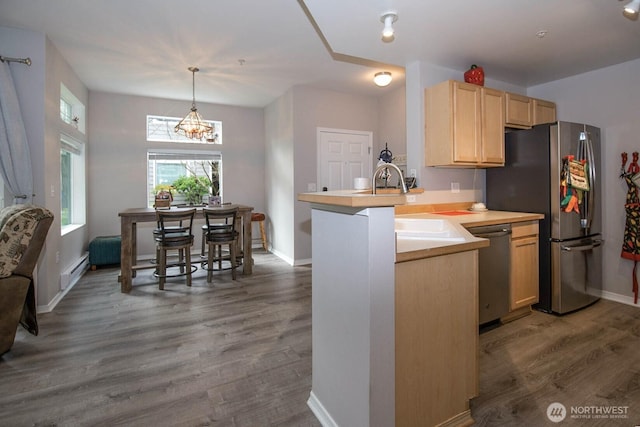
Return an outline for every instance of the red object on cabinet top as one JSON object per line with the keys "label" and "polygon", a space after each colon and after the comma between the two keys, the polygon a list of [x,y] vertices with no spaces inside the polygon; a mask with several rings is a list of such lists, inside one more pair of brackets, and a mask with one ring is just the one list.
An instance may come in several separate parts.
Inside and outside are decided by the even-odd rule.
{"label": "red object on cabinet top", "polygon": [[478,67],[477,65],[473,64],[464,74],[464,78],[465,82],[474,84],[484,86],[484,72],[482,67]]}

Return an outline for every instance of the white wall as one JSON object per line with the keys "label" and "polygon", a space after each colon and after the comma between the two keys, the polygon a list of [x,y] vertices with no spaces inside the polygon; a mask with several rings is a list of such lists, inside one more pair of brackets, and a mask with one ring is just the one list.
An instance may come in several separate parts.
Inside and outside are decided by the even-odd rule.
{"label": "white wall", "polygon": [[400,86],[382,95],[378,100],[378,133],[373,150],[373,163],[376,164],[376,160],[381,150],[385,149],[385,143],[388,143],[388,147],[394,156],[407,153],[406,101],[406,95],[405,84]]}
{"label": "white wall", "polygon": [[379,145],[378,124],[378,99],[376,98],[318,89],[306,86],[298,86],[293,88],[293,118],[295,151],[294,156],[294,209],[294,250],[293,257],[297,262],[311,259],[311,230],[310,226],[311,212],[309,203],[297,201],[297,193],[308,192],[306,184],[317,182],[317,128],[322,127],[373,132],[374,146]]}
{"label": "white wall", "polygon": [[604,248],[604,273],[603,286],[605,291],[611,294],[606,297],[631,302],[632,276],[633,262],[620,258],[626,216],[624,209],[627,186],[620,178],[621,152],[627,152],[631,161],[631,152],[640,151],[640,87],[637,82],[640,71],[640,60],[636,60],[529,88],[527,95],[556,102],[559,121],[584,122],[601,128],[602,146],[602,169],[598,174],[603,190],[603,235],[606,242]]}
{"label": "white wall", "polygon": [[293,90],[290,90],[265,108],[265,134],[266,144],[265,167],[266,201],[267,205],[266,222],[268,239],[272,251],[290,264],[294,264],[294,207],[296,198],[294,187],[294,137],[293,114]]}
{"label": "white wall", "polygon": [[[203,118],[222,121],[223,145],[213,145],[146,141],[146,118],[147,114],[178,117],[185,116],[191,107],[190,102],[91,91],[89,99],[89,126],[91,132],[88,168],[89,172],[89,207],[88,218],[90,239],[103,235],[119,235],[120,231],[119,211],[129,208],[147,206],[147,171],[146,158],[148,149],[168,148],[222,151],[223,162],[223,201],[253,206],[256,211],[265,211],[265,150],[263,109],[247,108],[201,103],[196,104]],[[151,235],[152,224],[138,225],[138,255],[146,255],[154,253]]]}
{"label": "white wall", "polygon": [[74,263],[86,247],[86,226],[62,238],[60,231],[60,149],[59,140],[61,132],[65,132],[84,142],[87,138],[60,120],[59,105],[61,82],[73,91],[75,96],[87,106],[89,92],[56,48],[43,34],[26,30],[0,27],[0,53],[5,56],[18,57],[30,57],[33,64],[29,67],[17,63],[11,67],[25,125],[33,169],[34,193],[33,203],[45,207],[53,212],[55,217],[48,234],[37,268],[36,290],[38,310],[47,310],[54,299],[60,295],[60,272],[68,266]]}

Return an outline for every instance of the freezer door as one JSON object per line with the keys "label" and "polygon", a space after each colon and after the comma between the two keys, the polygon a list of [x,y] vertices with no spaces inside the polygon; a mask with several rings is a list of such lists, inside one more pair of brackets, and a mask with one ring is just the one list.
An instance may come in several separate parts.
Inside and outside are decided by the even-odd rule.
{"label": "freezer door", "polygon": [[[564,122],[558,122],[550,127],[550,151],[551,175],[550,185],[552,226],[551,237],[560,240],[564,240],[577,237],[597,234],[601,232],[601,195],[599,178],[600,164],[600,129],[583,124]],[[579,208],[580,212],[564,212],[561,206],[561,177],[562,159],[567,156],[586,157],[585,153],[589,153],[589,171],[593,174],[590,178],[590,191],[584,193],[584,202]],[[586,142],[580,143],[580,136],[583,131],[587,138]]]}
{"label": "freezer door", "polygon": [[602,289],[602,246],[603,242],[598,235],[597,238],[578,239],[570,241],[560,242],[551,242],[552,262],[552,311],[561,314],[567,313],[584,307],[596,301]]}

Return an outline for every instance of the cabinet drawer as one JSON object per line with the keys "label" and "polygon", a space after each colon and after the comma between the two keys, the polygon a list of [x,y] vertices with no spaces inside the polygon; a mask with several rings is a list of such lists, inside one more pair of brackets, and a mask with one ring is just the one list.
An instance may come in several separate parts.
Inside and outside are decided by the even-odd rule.
{"label": "cabinet drawer", "polygon": [[526,221],[528,222],[514,223],[512,225],[512,234],[511,238],[515,239],[528,236],[538,235],[539,231],[539,225],[538,221]]}

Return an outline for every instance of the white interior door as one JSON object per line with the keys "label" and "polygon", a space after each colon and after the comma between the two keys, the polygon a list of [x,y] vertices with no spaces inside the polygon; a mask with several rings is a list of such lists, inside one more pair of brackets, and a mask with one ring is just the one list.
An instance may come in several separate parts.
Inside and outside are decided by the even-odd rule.
{"label": "white interior door", "polygon": [[318,190],[325,188],[330,191],[348,189],[353,188],[353,180],[357,177],[370,177],[372,172],[372,132],[318,128]]}

